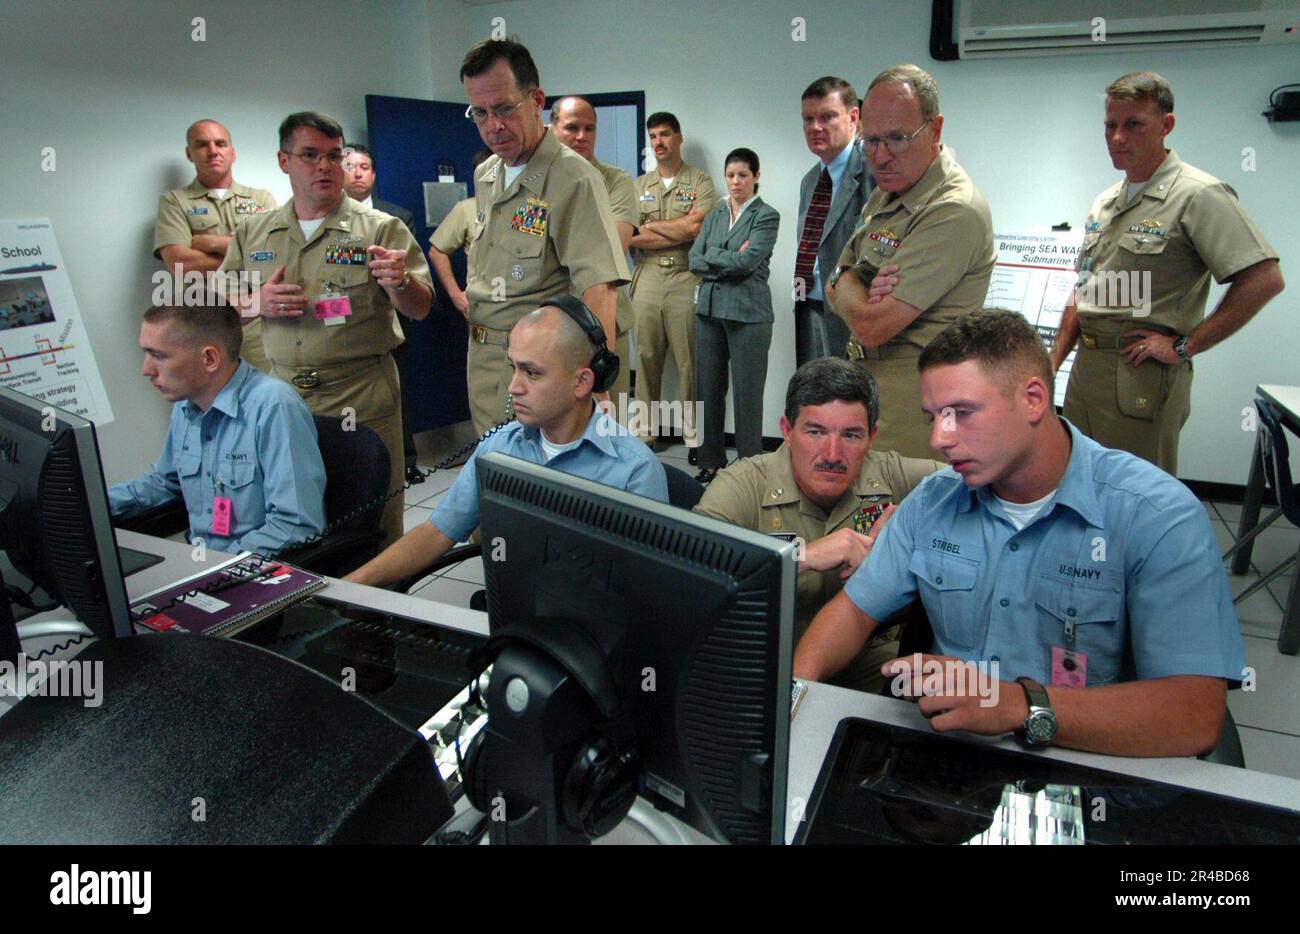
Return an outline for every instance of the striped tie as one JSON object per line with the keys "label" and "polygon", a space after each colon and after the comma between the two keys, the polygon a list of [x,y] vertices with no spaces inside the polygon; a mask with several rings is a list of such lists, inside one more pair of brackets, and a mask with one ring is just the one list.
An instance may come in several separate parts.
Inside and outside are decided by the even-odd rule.
{"label": "striped tie", "polygon": [[[832,179],[824,166],[807,209],[806,220],[799,244],[795,272],[795,287],[799,294],[807,294],[812,288],[814,267],[825,221],[828,214],[832,196]],[[804,288],[799,288],[801,282]]]}

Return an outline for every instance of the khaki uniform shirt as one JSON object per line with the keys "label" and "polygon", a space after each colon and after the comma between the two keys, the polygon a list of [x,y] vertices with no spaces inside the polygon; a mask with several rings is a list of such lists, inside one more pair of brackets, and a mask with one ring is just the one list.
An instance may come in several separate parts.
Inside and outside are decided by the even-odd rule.
{"label": "khaki uniform shirt", "polygon": [[468,248],[475,217],[475,199],[467,198],[457,203],[442,222],[436,229],[430,240],[431,246],[449,256],[458,250]]}
{"label": "khaki uniform shirt", "polygon": [[[887,505],[899,502],[925,478],[945,465],[935,461],[902,457],[891,451],[872,450],[864,462],[856,482],[828,514],[804,496],[794,481],[789,447],[783,444],[777,451],[744,459],[718,472],[694,510],[739,526],[792,540],[799,537],[805,545],[845,527],[867,534]],[[804,571],[797,578],[796,619],[796,644],[818,611],[843,588],[839,569],[824,572]]]}
{"label": "khaki uniform shirt", "polygon": [[837,264],[839,268],[856,266],[863,281],[868,285],[880,267],[893,262],[901,267],[892,297],[923,311],[884,347],[912,347],[919,353],[941,330],[962,316],[983,306],[995,260],[991,216],[986,200],[945,146],[918,182],[902,195],[874,189],[863,210],[863,223],[846,245]]}
{"label": "khaki uniform shirt", "polygon": [[[634,232],[638,228],[639,220],[636,189],[632,178],[626,171],[593,159],[591,163],[603,177],[610,203],[611,215],[615,223],[623,222],[632,226]],[[616,322],[619,333],[625,333],[633,327],[633,315],[631,305],[625,288],[620,287],[617,291]]]}
{"label": "khaki uniform shirt", "polygon": [[494,154],[476,172],[476,216],[468,253],[467,293],[470,323],[504,332],[550,297],[567,293],[580,297],[586,289],[602,283],[623,284],[630,276],[612,220],[603,178],[585,159],[561,144],[548,129],[520,176],[507,188],[504,161]]}
{"label": "khaki uniform shirt", "polygon": [[270,192],[232,182],[226,197],[219,200],[196,179],[191,184],[183,188],[172,189],[161,197],[156,218],[154,240],[154,256],[160,258],[162,248],[174,245],[189,247],[194,236],[202,234],[230,236],[240,224],[253,217],[275,209],[278,203]]}
{"label": "khaki uniform shirt", "polygon": [[[1131,206],[1123,206],[1124,182],[1109,188],[1096,199],[1088,215],[1079,263],[1080,283],[1076,293],[1080,326],[1086,333],[1111,337],[1137,326],[1147,326],[1186,336],[1203,318],[1211,274],[1220,284],[1245,268],[1279,256],[1241,206],[1234,189],[1210,175],[1182,162],[1172,149]],[[1130,274],[1121,282],[1104,274],[1119,271],[1141,275],[1135,282]],[[1149,301],[1149,315],[1133,306],[1136,298]]]}
{"label": "khaki uniform shirt", "polygon": [[427,263],[415,239],[399,219],[362,206],[345,194],[337,208],[326,217],[310,239],[305,241],[291,200],[275,212],[257,216],[237,229],[222,267],[222,271],[256,270],[266,282],[281,265],[286,267],[285,282],[300,284],[309,300],[322,296],[330,285],[348,295],[352,311],[343,325],[328,326],[316,318],[310,303],[301,317],[264,317],[263,339],[268,358],[279,367],[329,366],[386,354],[403,341],[395,311],[385,289],[372,276],[365,251],[371,245],[407,251],[406,267],[411,276],[432,289]]}
{"label": "khaki uniform shirt", "polygon": [[[671,188],[665,188],[658,167],[636,179],[638,221],[633,225],[639,229],[652,220],[672,220],[696,210],[702,215],[707,215],[716,202],[716,194],[711,178],[699,169],[684,163],[675,177]],[[687,269],[691,241],[658,250],[642,250],[637,266],[637,275],[646,266],[680,266]]]}

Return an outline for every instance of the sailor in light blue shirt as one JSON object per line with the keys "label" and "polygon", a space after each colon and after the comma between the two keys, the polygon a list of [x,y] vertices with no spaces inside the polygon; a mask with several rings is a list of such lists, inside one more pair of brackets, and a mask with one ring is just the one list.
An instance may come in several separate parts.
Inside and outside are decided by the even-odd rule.
{"label": "sailor in light blue shirt", "polygon": [[521,319],[511,331],[506,354],[514,371],[509,387],[517,419],[484,439],[430,517],[346,579],[374,586],[383,586],[413,575],[432,564],[479,525],[479,509],[476,470],[478,456],[497,451],[623,490],[667,502],[667,482],[664,469],[648,448],[595,406],[592,340],[570,316],[556,307],[545,305]]}
{"label": "sailor in light blue shirt", "polygon": [[151,309],[142,325],[140,343],[146,354],[142,372],[164,396],[175,403],[161,456],[147,474],[109,488],[113,516],[126,518],[180,497],[187,507],[190,539],[202,539],[210,549],[229,552],[252,551],[270,555],[319,534],[325,528],[324,499],[325,475],[312,415],[289,384],[266,375],[238,358],[240,324],[233,309],[223,306],[210,308]]}
{"label": "sailor in light blue shirt", "polygon": [[[993,734],[1013,732],[1033,746],[1055,741],[1072,747],[1126,755],[1188,755],[1202,753],[1217,744],[1228,688],[1242,682],[1247,662],[1219,552],[1202,506],[1177,479],[1128,453],[1102,448],[1054,413],[1050,362],[1035,329],[1021,316],[1008,312],[976,312],[942,331],[919,360],[922,407],[934,420],[931,442],[950,467],[929,477],[904,501],[844,590],[814,621],[796,650],[795,675],[819,680],[848,660],[875,626],[919,596],[935,633],[934,658],[955,671],[948,658],[997,665],[992,696],[975,697],[955,683],[927,686],[919,705],[936,730],[960,729]],[[898,659],[884,667],[909,694],[919,693],[915,660]]]}

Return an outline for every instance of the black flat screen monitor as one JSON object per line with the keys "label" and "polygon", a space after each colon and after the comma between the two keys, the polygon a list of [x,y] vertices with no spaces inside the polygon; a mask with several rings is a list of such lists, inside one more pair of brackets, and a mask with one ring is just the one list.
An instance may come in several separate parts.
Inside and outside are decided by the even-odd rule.
{"label": "black flat screen monitor", "polygon": [[[571,642],[597,646],[606,673],[587,673],[587,682],[603,683],[613,696],[597,700],[621,711],[639,755],[638,792],[652,803],[720,843],[784,843],[796,561],[793,544],[504,455],[488,454],[478,460],[482,546],[492,635],[548,628],[552,634],[566,630]],[[511,714],[493,707],[487,731],[501,728]],[[494,688],[501,672],[499,663],[492,674]]]}
{"label": "black flat screen monitor", "polygon": [[[53,602],[65,605],[99,638],[130,636],[132,630],[126,595],[93,422],[11,389],[0,387],[0,544],[13,568],[28,581],[6,580],[5,584],[27,591],[25,583],[43,590]],[[19,649],[7,592],[0,592],[0,656],[15,660]]]}

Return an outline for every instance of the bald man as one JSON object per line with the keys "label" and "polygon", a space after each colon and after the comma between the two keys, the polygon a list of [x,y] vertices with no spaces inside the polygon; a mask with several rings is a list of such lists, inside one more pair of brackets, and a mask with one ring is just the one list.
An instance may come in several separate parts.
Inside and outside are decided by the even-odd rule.
{"label": "bald man", "polygon": [[662,466],[645,445],[634,438],[596,406],[593,399],[594,374],[589,365],[597,349],[584,331],[565,311],[545,304],[522,318],[510,332],[505,352],[513,373],[509,386],[517,419],[479,445],[427,522],[414,529],[345,579],[374,586],[385,586],[422,571],[461,541],[466,541],[479,522],[476,468],[478,456],[499,452],[667,503],[667,480]]}
{"label": "bald man", "polygon": [[[160,198],[155,224],[154,253],[168,270],[180,276],[193,272],[205,273],[217,270],[221,265],[236,228],[250,217],[277,208],[277,203],[271,192],[242,185],[234,181],[232,171],[236,156],[229,131],[214,119],[200,119],[187,128],[185,156],[195,167],[196,177],[188,186],[170,190]],[[269,372],[269,363],[263,350],[260,317],[244,318],[242,357],[262,371]]]}
{"label": "bald man", "polygon": [[[597,115],[592,103],[579,96],[563,97],[552,106],[550,125],[558,140],[588,161],[601,175],[605,183],[616,231],[625,255],[635,233],[638,216],[636,191],[631,175],[619,168],[602,163],[595,156],[597,132]],[[610,388],[611,397],[619,411],[625,411],[625,402],[630,392],[629,334],[633,323],[633,312],[626,288],[619,286],[616,298],[616,318],[617,336],[614,349],[622,364],[617,378]]]}

